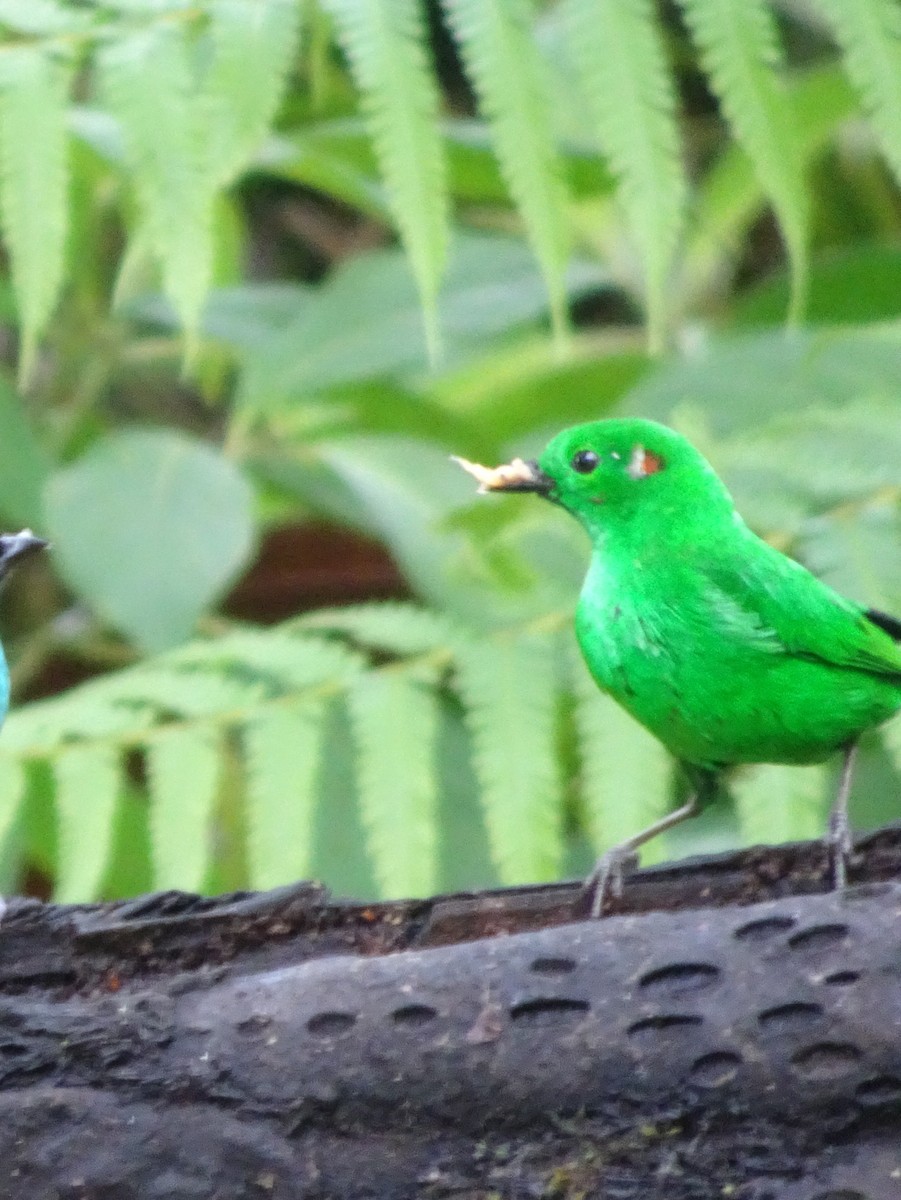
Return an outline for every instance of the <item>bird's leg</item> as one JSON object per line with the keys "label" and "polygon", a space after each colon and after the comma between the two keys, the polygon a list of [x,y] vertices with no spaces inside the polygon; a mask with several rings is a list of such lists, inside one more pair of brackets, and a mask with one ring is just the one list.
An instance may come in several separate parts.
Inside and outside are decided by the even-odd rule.
{"label": "bird's leg", "polygon": [[848,804],[851,787],[854,763],[857,751],[857,741],[852,741],[845,746],[838,788],[829,818],[826,839],[827,850],[830,858],[834,888],[838,890],[843,889],[847,882],[847,866],[853,847],[852,833],[848,813]]}
{"label": "bird's leg", "polygon": [[694,785],[693,793],[684,805],[608,851],[599,858],[583,887],[583,894],[590,898],[590,914],[592,918],[600,918],[605,897],[609,893],[617,897],[622,896],[624,868],[633,857],[637,849],[663,832],[698,814],[716,786],[714,773],[704,769],[685,765],[685,769]]}

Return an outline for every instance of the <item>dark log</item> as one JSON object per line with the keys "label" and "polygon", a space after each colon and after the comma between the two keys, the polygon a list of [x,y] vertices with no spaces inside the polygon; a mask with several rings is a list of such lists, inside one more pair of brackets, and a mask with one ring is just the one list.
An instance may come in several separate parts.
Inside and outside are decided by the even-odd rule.
{"label": "dark log", "polygon": [[859,843],[846,892],[828,892],[824,851],[815,842],[701,859],[632,874],[616,912],[594,923],[581,916],[579,887],[569,884],[387,904],[337,903],[315,885],[209,899],[169,892],[118,904],[62,907],[12,900],[0,926],[0,1197],[11,1200],[167,1200],[219,1198],[600,1197],[681,1200],[888,1200],[901,1194],[901,830],[891,827]]}

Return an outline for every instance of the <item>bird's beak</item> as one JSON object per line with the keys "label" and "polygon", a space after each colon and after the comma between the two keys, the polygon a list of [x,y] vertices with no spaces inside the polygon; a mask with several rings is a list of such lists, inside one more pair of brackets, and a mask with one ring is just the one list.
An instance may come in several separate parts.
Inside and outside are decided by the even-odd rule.
{"label": "bird's beak", "polygon": [[536,461],[516,458],[509,463],[493,468],[489,468],[453,455],[453,460],[479,482],[479,492],[505,492],[518,493],[531,492],[546,496],[551,494],[555,482],[547,475],[541,471]]}
{"label": "bird's beak", "polygon": [[14,563],[21,559],[32,555],[48,546],[48,542],[34,535],[31,530],[25,529],[18,533],[0,535],[0,579],[6,574]]}

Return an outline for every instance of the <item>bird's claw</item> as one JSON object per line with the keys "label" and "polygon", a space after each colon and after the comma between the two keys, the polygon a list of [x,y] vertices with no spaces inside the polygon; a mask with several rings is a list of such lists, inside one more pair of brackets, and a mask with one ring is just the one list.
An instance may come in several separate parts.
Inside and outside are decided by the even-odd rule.
{"label": "bird's claw", "polygon": [[610,896],[616,899],[622,897],[625,870],[636,866],[638,861],[636,851],[627,844],[610,849],[598,859],[591,873],[584,883],[582,893],[589,902],[589,914],[593,920],[601,917],[605,899]]}

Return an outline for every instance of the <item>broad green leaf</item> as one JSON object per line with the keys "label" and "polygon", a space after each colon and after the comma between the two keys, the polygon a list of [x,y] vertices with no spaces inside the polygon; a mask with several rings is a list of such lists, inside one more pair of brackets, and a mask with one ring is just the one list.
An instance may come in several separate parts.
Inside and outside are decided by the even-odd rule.
{"label": "broad green leaf", "polygon": [[548,285],[554,327],[561,337],[566,325],[566,301],[563,277],[570,246],[570,234],[567,221],[567,196],[562,180],[561,162],[555,147],[551,125],[548,79],[534,37],[532,0],[441,0],[479,100],[481,110],[489,120],[500,163]]}
{"label": "broad green leaf", "polygon": [[63,279],[68,216],[68,162],[66,107],[72,73],[71,66],[53,57],[41,46],[7,45],[0,49],[0,214],[20,316],[21,336],[19,375],[25,382],[31,377],[39,340],[56,304]]}
{"label": "broad green leaf", "polygon": [[27,783],[24,765],[9,753],[1,753],[0,758],[0,854],[4,851],[8,840],[17,823],[26,791]]}
{"label": "broad green leaf", "polygon": [[735,137],[751,158],[758,176],[774,208],[793,269],[793,295],[788,317],[795,322],[801,317],[806,296],[808,240],[808,202],[791,96],[779,74],[781,52],[774,14],[765,0],[679,0],[713,87]]}
{"label": "broad green leaf", "polygon": [[243,728],[247,786],[247,847],[251,886],[262,889],[274,887],[308,877],[311,871],[314,816],[317,796],[316,785],[322,749],[324,708],[306,703],[260,710]]}
{"label": "broad green leaf", "polygon": [[418,0],[322,0],[323,7],[333,17],[368,115],[371,134],[400,234],[408,253],[423,304],[426,336],[431,359],[437,358],[439,343],[436,300],[447,253],[448,229],[448,204],[445,163],[438,122],[439,100],[438,89],[427,59],[427,43],[423,12]]}
{"label": "broad green leaf", "polygon": [[901,7],[896,0],[813,0],[814,7],[819,8],[826,18],[838,43],[842,49],[848,75],[861,96],[883,153],[896,178],[901,181]]}
{"label": "broad green leaf", "polygon": [[55,560],[65,579],[113,624],[146,649],[158,650],[187,638],[200,614],[216,599],[245,562],[252,547],[253,525],[250,488],[238,470],[216,450],[179,432],[147,429],[125,431],[102,438],[78,461],[53,475],[45,491],[47,527],[55,548]]}
{"label": "broad green leaf", "polygon": [[185,22],[160,22],[142,31],[107,42],[98,57],[103,93],[110,108],[121,123],[137,192],[141,216],[162,269],[164,289],[183,323],[189,353],[196,339],[203,304],[212,280],[213,249],[212,230],[213,180],[207,167],[205,138],[209,136],[207,98],[198,88],[192,67],[192,50]]}
{"label": "broad green leaf", "polygon": [[154,886],[159,889],[177,888],[189,891],[200,891],[209,871],[214,851],[213,819],[218,791],[222,753],[221,735],[213,726],[174,726],[155,736],[147,747],[147,768],[151,802],[150,825]]}
{"label": "broad green leaf", "polygon": [[[868,243],[849,246],[814,259],[811,264],[807,318],[812,325],[857,324],[901,318],[901,250],[888,244]],[[734,318],[742,327],[778,324],[789,298],[790,280],[780,272],[737,298],[733,308]]]}
{"label": "broad green leaf", "polygon": [[216,0],[209,9],[212,56],[204,82],[212,112],[207,152],[212,176],[218,183],[228,183],[244,167],[263,139],[278,109],[288,72],[298,48],[300,7],[295,0]]}
{"label": "broad green leaf", "polygon": [[559,874],[563,851],[562,815],[556,741],[557,681],[553,639],[546,637],[510,636],[491,643],[481,642],[462,646],[458,652],[456,685],[467,711],[467,722],[473,742],[476,773],[479,780],[492,857],[505,884],[551,880]]}
{"label": "broad green leaf", "polygon": [[60,903],[84,902],[97,899],[108,861],[121,786],[121,766],[119,748],[108,744],[96,743],[65,749],[53,763],[57,791],[56,802],[59,827],[59,860],[54,898]]}
{"label": "broad green leaf", "polygon": [[[312,294],[299,294],[296,318],[248,353],[238,402],[249,411],[277,411],[325,388],[421,369],[425,361],[420,311],[406,261],[398,251],[382,250],[358,256],[342,266]],[[441,325],[450,347],[482,344],[487,337],[539,319],[547,312],[547,294],[530,252],[520,239],[486,234],[460,234],[453,242],[447,281],[439,305]],[[609,285],[609,277],[600,267],[584,260],[573,263],[566,275],[567,290],[573,298]]]}
{"label": "broad green leaf", "polygon": [[564,11],[570,35],[571,55],[601,144],[618,183],[618,194],[642,260],[648,313],[649,339],[652,349],[660,350],[664,345],[668,319],[670,275],[686,206],[687,184],[677,124],[675,87],[666,61],[656,8],[649,0],[565,0]]}
{"label": "broad green leaf", "polygon": [[347,698],[356,746],[361,815],[367,834],[367,843],[381,894],[386,897],[431,895],[437,888],[437,798],[435,744],[438,714],[435,693],[397,671],[371,672],[359,680]]}
{"label": "broad green leaf", "polygon": [[811,571],[842,594],[863,605],[892,613],[901,612],[901,556],[898,551],[901,540],[901,514],[896,502],[874,502],[858,511],[842,511],[810,519],[802,526],[797,549],[798,555]]}
{"label": "broad green leaf", "polygon": [[808,766],[790,766],[779,764],[760,764],[742,770],[732,784],[742,837],[747,844],[778,844],[783,842],[823,837],[826,829],[828,767],[820,765]]}
{"label": "broad green leaf", "polygon": [[29,423],[22,398],[4,377],[0,374],[0,513],[7,522],[40,528],[44,525],[42,492],[50,469],[49,456]]}
{"label": "broad green leaf", "polygon": [[63,35],[82,32],[91,20],[91,14],[81,11],[70,3],[61,3],[56,0],[0,0],[0,24],[16,33],[43,36]]}
{"label": "broad green leaf", "polygon": [[[660,742],[596,685],[573,647],[571,677],[576,699],[575,715],[580,767],[580,791],[586,806],[592,843],[598,854],[617,845],[649,826],[667,812],[671,796],[672,760]],[[653,839],[641,851],[642,862],[649,863],[665,857],[664,843]]]}

